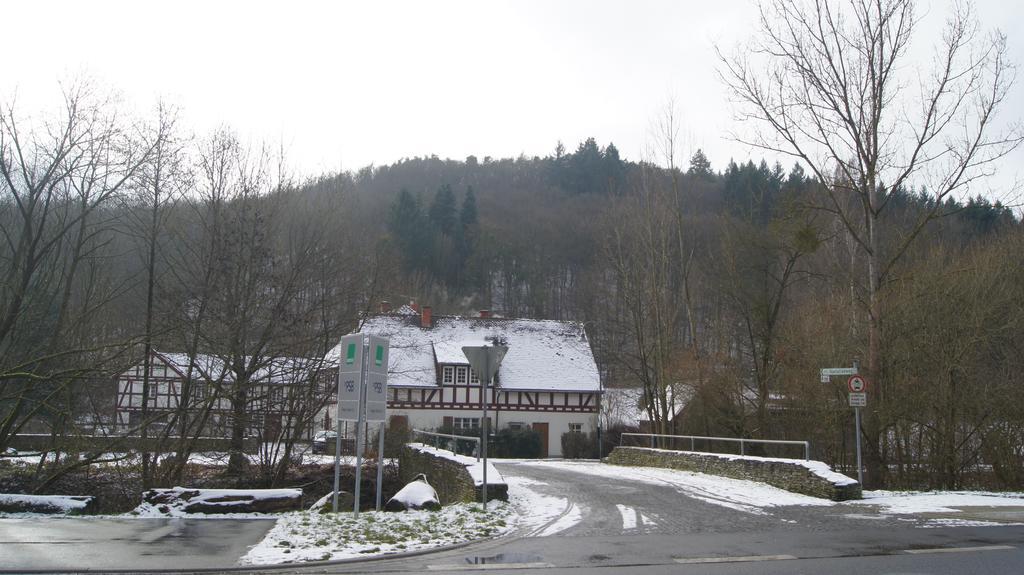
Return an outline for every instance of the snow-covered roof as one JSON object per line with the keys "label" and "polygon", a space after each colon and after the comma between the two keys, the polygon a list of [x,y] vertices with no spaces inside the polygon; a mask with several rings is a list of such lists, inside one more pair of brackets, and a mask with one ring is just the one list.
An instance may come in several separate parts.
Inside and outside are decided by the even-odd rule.
{"label": "snow-covered roof", "polygon": [[[266,359],[261,366],[257,368],[250,379],[254,382],[274,384],[291,384],[303,378],[318,366],[318,361],[305,358],[276,357]],[[191,362],[193,377],[215,381],[232,382],[234,375],[227,363],[220,357],[213,355],[197,354]],[[189,375],[190,356],[185,353],[154,352],[155,356],[162,359],[171,367],[183,375]]]}
{"label": "snow-covered roof", "polygon": [[[602,404],[603,417],[608,425],[621,424],[631,426],[638,426],[640,422],[649,420],[649,416],[645,405],[642,388],[607,388],[604,393]],[[692,385],[681,383],[677,383],[666,387],[666,399],[669,410],[667,421],[673,420],[686,406],[696,393]]]}
{"label": "snow-covered roof", "polygon": [[[509,349],[498,371],[498,386],[505,390],[600,391],[600,376],[582,323],[548,320],[489,318],[466,318],[451,316],[434,316],[434,326],[421,328],[420,317],[386,314],[366,317],[360,332],[390,338],[389,385],[415,387],[437,386],[437,366],[443,364],[468,365],[468,361],[460,349],[464,346],[489,344],[485,338],[496,336],[504,339]],[[337,365],[341,347],[336,346],[325,358],[326,364]]]}

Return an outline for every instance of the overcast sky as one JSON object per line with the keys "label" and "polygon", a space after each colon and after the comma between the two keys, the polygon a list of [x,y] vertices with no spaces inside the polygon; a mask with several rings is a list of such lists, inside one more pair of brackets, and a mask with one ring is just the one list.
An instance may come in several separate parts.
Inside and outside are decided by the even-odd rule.
{"label": "overcast sky", "polygon": [[[684,163],[693,149],[702,147],[718,171],[730,159],[761,158],[762,153],[728,140],[727,132],[739,130],[716,72],[715,45],[727,50],[752,36],[755,16],[753,0],[671,1],[355,2],[206,2],[2,1],[5,60],[0,85],[4,100],[16,91],[20,108],[29,108],[57,92],[58,81],[85,75],[119,91],[134,108],[145,111],[159,96],[182,107],[187,125],[200,135],[219,125],[231,125],[245,140],[282,142],[295,169],[304,175],[390,163],[405,157],[432,155],[455,158],[549,155],[561,139],[569,150],[591,135],[603,145],[613,141],[627,159],[640,159],[649,147],[652,123],[673,99],[681,121]],[[1008,35],[1013,60],[1024,65],[1024,3],[1004,0],[978,0],[976,10],[984,28],[998,27]],[[947,2],[921,2],[918,11],[925,19],[915,40],[921,49],[933,42],[948,9]],[[1019,150],[1002,164],[999,181],[1009,183],[1024,176],[1024,150]],[[1006,120],[1024,118],[1024,76],[1003,113]]]}

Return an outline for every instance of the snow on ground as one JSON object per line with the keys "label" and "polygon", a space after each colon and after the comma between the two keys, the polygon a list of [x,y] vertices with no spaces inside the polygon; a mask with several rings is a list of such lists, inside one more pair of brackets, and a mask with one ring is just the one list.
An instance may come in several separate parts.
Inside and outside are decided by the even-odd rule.
{"label": "snow on ground", "polygon": [[543,461],[530,461],[522,464],[555,468],[567,471],[617,479],[629,480],[658,485],[667,485],[688,496],[713,504],[753,514],[766,515],[765,508],[794,505],[813,506],[826,506],[835,505],[832,501],[794,493],[758,482],[734,479],[693,472],[657,468],[610,465],[597,462]]}
{"label": "snow on ground", "polygon": [[[447,450],[441,449],[421,443],[409,443],[406,447],[425,453],[457,462],[465,466],[473,479],[475,484],[479,486],[483,484],[483,462],[473,457],[459,455]],[[504,479],[490,461],[487,463],[487,481],[488,485],[505,483]]]}
{"label": "snow on ground", "polygon": [[962,507],[1024,507],[1024,493],[1010,493],[963,491],[906,492],[883,491],[864,491],[862,500],[849,502],[853,504],[880,506],[886,513],[899,514],[940,513],[960,512]]}
{"label": "snow on ground", "polygon": [[546,483],[519,476],[510,476],[505,479],[508,486],[509,502],[519,514],[519,529],[528,536],[550,536],[576,525],[582,520],[582,509],[564,498],[544,494],[533,488],[546,485]]}
{"label": "snow on ground", "polygon": [[714,457],[729,461],[746,460],[764,462],[786,463],[804,467],[816,475],[838,486],[857,484],[856,480],[837,472],[833,471],[829,465],[821,461],[785,458],[777,458],[730,454],[726,454],[690,451],[669,450],[650,448],[643,448],[652,451],[670,453],[679,453],[697,455],[709,457]]}
{"label": "snow on ground", "polygon": [[262,541],[251,549],[239,562],[244,565],[266,565],[310,561],[333,560],[391,554],[441,547],[502,534],[512,529],[514,514],[512,506],[504,502],[491,501],[485,513],[478,504],[462,503],[448,506],[439,511],[363,512],[356,518],[351,513],[323,514],[307,512],[294,512],[283,515]]}
{"label": "snow on ground", "polygon": [[49,495],[2,494],[0,494],[0,505],[12,506],[22,504],[52,508],[58,513],[69,514],[78,511],[82,511],[88,506],[88,500],[71,496]]}

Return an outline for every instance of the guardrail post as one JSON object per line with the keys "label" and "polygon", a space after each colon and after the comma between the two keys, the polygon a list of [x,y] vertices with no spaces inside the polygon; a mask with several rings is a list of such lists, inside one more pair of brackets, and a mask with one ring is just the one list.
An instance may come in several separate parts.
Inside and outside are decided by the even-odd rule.
{"label": "guardrail post", "polygon": [[651,435],[650,438],[650,448],[655,448],[655,439],[654,435]]}
{"label": "guardrail post", "polygon": [[739,442],[740,442],[741,456],[745,455],[745,443],[743,439],[741,438]]}
{"label": "guardrail post", "polygon": [[810,459],[810,455],[809,450],[810,452],[809,442],[805,441],[804,443],[805,451],[805,460],[809,460]]}
{"label": "guardrail post", "polygon": [[695,451],[695,438],[691,436],[690,439],[691,444],[691,448],[690,451]]}

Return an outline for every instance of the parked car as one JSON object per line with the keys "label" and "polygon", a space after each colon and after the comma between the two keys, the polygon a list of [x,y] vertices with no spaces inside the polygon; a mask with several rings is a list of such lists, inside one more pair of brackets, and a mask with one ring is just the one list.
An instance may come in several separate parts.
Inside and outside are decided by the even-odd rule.
{"label": "parked car", "polygon": [[314,436],[312,442],[312,450],[314,454],[321,453],[333,453],[337,435],[337,431],[319,431]]}

